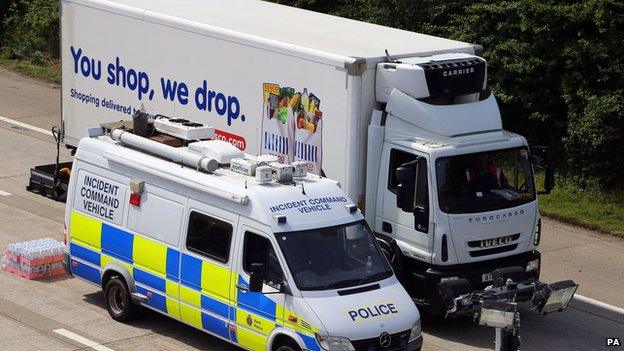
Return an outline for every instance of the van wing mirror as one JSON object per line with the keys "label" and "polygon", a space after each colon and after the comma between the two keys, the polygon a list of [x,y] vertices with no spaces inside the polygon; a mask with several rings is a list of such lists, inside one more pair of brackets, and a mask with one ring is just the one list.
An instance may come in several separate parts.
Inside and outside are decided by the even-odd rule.
{"label": "van wing mirror", "polygon": [[535,172],[539,174],[536,178],[536,184],[543,183],[543,190],[537,190],[538,194],[550,194],[554,186],[555,181],[554,170],[548,147],[544,146],[530,146],[530,154],[529,161],[533,164]]}
{"label": "van wing mirror", "polygon": [[266,274],[265,267],[263,263],[252,263],[251,266],[249,290],[252,292],[262,292],[262,290]]}

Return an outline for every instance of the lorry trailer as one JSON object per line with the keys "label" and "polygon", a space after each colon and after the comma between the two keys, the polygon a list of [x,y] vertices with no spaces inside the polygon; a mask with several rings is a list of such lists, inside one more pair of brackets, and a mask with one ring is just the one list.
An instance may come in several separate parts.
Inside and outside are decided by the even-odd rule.
{"label": "lorry trailer", "polygon": [[[494,283],[493,270],[519,266],[533,281],[539,279],[541,226],[533,166],[545,167],[544,192],[550,191],[554,180],[545,149],[532,148],[523,136],[504,130],[497,102],[487,83],[487,64],[478,45],[385,27],[260,1],[246,0],[177,1],[103,0],[63,0],[61,17],[62,85],[62,140],[68,147],[76,147],[88,128],[133,117],[137,111],[148,114],[155,127],[175,129],[179,135],[205,136],[203,127],[214,126],[214,139],[225,141],[251,155],[270,154],[283,163],[304,162],[311,173],[337,180],[348,197],[353,199],[362,211],[399,278],[413,300],[429,313],[444,314],[449,310],[448,300],[441,293],[443,285],[461,279],[469,282],[471,289],[478,290]],[[166,124],[159,115],[168,116]]]}

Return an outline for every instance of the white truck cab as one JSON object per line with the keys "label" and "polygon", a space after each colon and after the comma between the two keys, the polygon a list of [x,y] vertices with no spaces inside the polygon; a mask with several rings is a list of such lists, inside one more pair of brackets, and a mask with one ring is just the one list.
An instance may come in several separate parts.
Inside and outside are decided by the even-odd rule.
{"label": "white truck cab", "polygon": [[[385,247],[403,284],[414,298],[429,313],[444,314],[448,307],[439,287],[445,282],[464,279],[476,290],[482,289],[493,282],[492,271],[505,267],[522,267],[528,279],[539,279],[540,255],[536,249],[539,242],[540,224],[532,162],[544,160],[531,156],[529,145],[524,137],[503,129],[500,113],[494,96],[486,87],[486,67],[483,59],[473,55],[455,53],[403,59],[378,64],[376,95],[378,102],[385,104],[383,111],[375,109],[369,128],[368,171],[378,177],[367,179],[367,202],[366,215],[369,223],[374,223],[375,232],[388,243]],[[549,169],[547,182],[552,186],[552,174]]]}
{"label": "white truck cab", "polygon": [[422,343],[419,313],[412,300],[398,281],[361,213],[336,182],[307,173],[305,164],[286,165],[274,163],[272,157],[252,157],[222,141],[195,142],[186,147],[175,148],[115,128],[109,135],[96,135],[80,140],[73,164],[66,211],[68,258],[70,273],[104,289],[107,309],[114,320],[125,321],[135,317],[141,307],[152,309],[249,350],[420,350]]}

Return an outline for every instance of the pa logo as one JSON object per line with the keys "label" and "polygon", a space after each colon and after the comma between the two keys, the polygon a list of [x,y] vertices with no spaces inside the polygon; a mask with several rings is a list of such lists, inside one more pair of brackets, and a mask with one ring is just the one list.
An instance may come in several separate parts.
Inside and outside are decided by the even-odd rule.
{"label": "pa logo", "polygon": [[246,319],[246,322],[248,326],[252,326],[253,322],[253,320],[251,316],[252,315],[248,315]]}
{"label": "pa logo", "polygon": [[606,346],[622,346],[622,344],[619,338],[615,337],[616,338],[606,338]]}

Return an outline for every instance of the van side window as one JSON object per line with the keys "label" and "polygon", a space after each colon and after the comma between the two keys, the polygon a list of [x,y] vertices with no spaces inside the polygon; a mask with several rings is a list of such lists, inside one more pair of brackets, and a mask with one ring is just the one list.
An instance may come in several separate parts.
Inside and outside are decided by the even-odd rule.
{"label": "van side window", "polygon": [[186,243],[187,249],[198,254],[212,258],[223,263],[227,263],[229,259],[232,232],[233,227],[228,223],[194,211],[190,215]]}
{"label": "van side window", "polygon": [[284,279],[283,273],[278,259],[271,243],[267,238],[248,231],[245,234],[243,261],[243,270],[248,273],[251,271],[251,265],[254,263],[263,263],[266,271],[266,279],[265,283],[270,286],[277,289]]}
{"label": "van side window", "polygon": [[395,173],[397,168],[406,163],[414,161],[417,159],[417,155],[416,155],[396,149],[392,149],[390,154],[389,167],[388,184],[388,188],[391,192],[396,194],[396,189],[398,185],[398,181]]}

